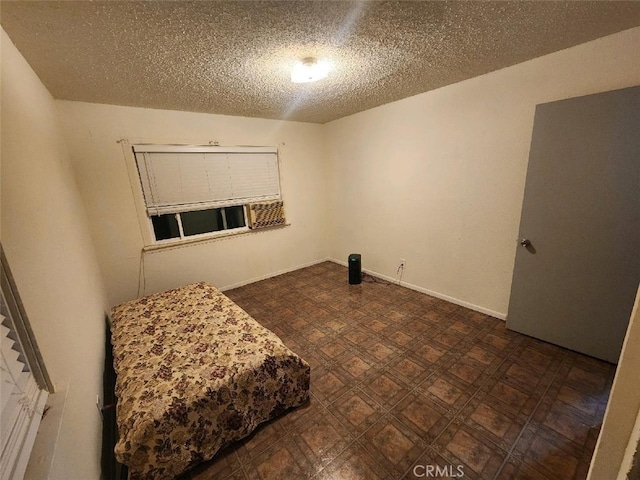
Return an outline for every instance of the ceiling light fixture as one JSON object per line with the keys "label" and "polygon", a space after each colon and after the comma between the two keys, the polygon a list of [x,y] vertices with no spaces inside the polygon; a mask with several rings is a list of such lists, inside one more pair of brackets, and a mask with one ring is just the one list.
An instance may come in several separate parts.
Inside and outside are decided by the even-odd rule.
{"label": "ceiling light fixture", "polygon": [[328,61],[324,60],[319,61],[315,58],[311,57],[307,57],[296,63],[293,68],[291,74],[291,81],[295,83],[306,83],[318,81],[326,77],[330,69],[330,65]]}

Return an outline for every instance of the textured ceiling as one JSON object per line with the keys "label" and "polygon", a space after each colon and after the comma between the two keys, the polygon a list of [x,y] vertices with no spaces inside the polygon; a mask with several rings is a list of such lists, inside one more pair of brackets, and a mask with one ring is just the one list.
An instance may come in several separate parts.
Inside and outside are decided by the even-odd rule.
{"label": "textured ceiling", "polygon": [[[328,121],[495,70],[629,28],[640,25],[640,2],[599,1],[595,2],[513,1],[484,2],[378,1],[353,2],[295,1],[2,1],[0,15],[2,26],[55,98],[100,103],[324,123]],[[328,78],[313,84],[291,84],[289,71],[296,60],[309,56],[330,60],[333,66]]]}

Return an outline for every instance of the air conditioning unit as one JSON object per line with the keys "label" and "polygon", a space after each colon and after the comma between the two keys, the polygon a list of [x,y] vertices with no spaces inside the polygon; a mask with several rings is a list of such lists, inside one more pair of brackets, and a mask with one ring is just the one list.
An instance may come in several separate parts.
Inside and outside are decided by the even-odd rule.
{"label": "air conditioning unit", "polygon": [[258,229],[279,226],[284,226],[286,223],[283,201],[269,201],[271,202],[252,203],[247,206],[247,216],[250,229]]}

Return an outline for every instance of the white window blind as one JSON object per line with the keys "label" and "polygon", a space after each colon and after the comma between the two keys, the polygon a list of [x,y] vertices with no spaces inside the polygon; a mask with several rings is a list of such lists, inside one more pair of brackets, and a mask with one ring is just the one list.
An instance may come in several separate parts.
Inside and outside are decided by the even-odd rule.
{"label": "white window blind", "polygon": [[48,394],[45,390],[40,390],[28,366],[10,319],[0,314],[0,383],[0,451],[0,479],[22,479],[24,474]]}
{"label": "white window blind", "polygon": [[185,147],[153,145],[154,146],[136,145],[134,149],[146,204],[149,215],[157,215],[228,206],[276,199],[280,199],[280,190],[277,151],[274,147]]}

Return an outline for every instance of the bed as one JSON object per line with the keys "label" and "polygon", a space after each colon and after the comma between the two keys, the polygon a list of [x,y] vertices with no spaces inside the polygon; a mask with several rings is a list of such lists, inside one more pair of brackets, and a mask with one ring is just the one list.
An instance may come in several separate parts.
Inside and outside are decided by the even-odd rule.
{"label": "bed", "polygon": [[288,409],[305,403],[309,395],[310,367],[304,360],[287,348],[277,336],[262,326],[212,285],[201,282],[128,302],[113,308],[111,312],[111,325],[117,400],[116,414],[119,437],[115,450],[116,459],[129,467],[131,479],[169,479],[212,457],[224,446],[248,435],[261,423],[276,417]]}

